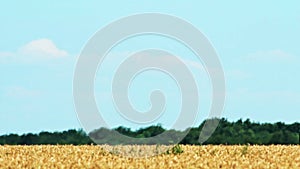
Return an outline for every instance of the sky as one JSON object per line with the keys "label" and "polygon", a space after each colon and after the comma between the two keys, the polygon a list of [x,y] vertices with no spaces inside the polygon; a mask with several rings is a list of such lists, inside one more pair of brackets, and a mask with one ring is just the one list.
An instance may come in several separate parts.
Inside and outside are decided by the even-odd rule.
{"label": "sky", "polygon": [[[72,128],[78,129],[82,127],[75,111],[72,91],[73,77],[77,59],[88,40],[100,29],[106,25],[120,18],[134,14],[149,12],[161,13],[176,16],[189,22],[199,29],[209,40],[216,50],[223,67],[226,83],[226,101],[222,116],[231,121],[248,118],[256,122],[273,122],[282,121],[286,123],[300,122],[300,47],[300,2],[296,1],[287,2],[261,1],[256,0],[244,2],[238,1],[209,1],[204,2],[196,1],[108,1],[104,2],[94,1],[85,2],[81,1],[66,1],[54,2],[49,0],[41,1],[19,1],[13,0],[0,3],[0,101],[0,134],[66,130]],[[110,52],[97,72],[95,80],[95,95],[98,107],[109,124],[113,127],[121,125],[137,128],[142,126],[125,120],[115,111],[111,96],[111,82],[114,70],[126,56],[135,51],[150,48],[158,48],[171,51],[185,61],[196,78],[200,96],[199,116],[197,117],[195,125],[199,125],[208,114],[211,102],[211,84],[202,64],[190,50],[175,40],[160,36],[150,35],[145,35],[128,39],[119,44]],[[167,128],[171,128],[180,107],[180,93],[173,79],[158,71],[147,71],[136,77],[129,88],[129,97],[133,106],[140,111],[145,111],[149,109],[149,93],[152,89],[159,88],[166,92],[167,103],[165,115],[152,123],[160,123]]]}

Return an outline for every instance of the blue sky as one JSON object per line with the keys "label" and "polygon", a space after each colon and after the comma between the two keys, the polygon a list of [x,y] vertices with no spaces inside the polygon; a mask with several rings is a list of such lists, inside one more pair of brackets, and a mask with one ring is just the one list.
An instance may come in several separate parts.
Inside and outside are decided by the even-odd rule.
{"label": "blue sky", "polygon": [[[77,57],[87,41],[96,31],[115,20],[128,15],[147,12],[158,12],[177,16],[191,23],[204,33],[214,46],[218,53],[223,66],[226,80],[226,101],[224,111],[222,115],[230,120],[249,118],[254,121],[263,122],[283,121],[289,123],[300,121],[300,81],[299,77],[300,69],[300,3],[296,1],[291,2],[255,1],[242,2],[238,1],[210,2],[201,2],[196,1],[114,1],[100,2],[96,1],[82,2],[64,1],[60,2],[46,1],[4,1],[0,3],[0,18],[1,22],[0,45],[0,134],[62,130],[73,128],[81,128],[73,105],[72,82]],[[115,48],[104,63],[103,70],[99,69],[97,74],[95,94],[100,108],[107,113],[103,115],[114,126],[121,124],[136,127],[140,126],[123,121],[115,113],[108,95],[112,75],[110,70],[119,63],[121,56],[136,50],[147,48],[160,48],[172,51],[183,58],[189,61],[190,68],[197,78],[199,90],[202,94],[201,100],[200,114],[197,120],[197,125],[205,118],[209,109],[210,84],[208,79],[203,72],[201,64],[196,64],[197,61],[191,52],[182,45],[163,37],[147,36],[133,38],[123,42]],[[147,96],[152,87],[160,87],[166,91],[170,99],[168,103],[169,107],[164,118],[157,121],[167,127],[171,125],[175,117],[169,112],[175,112],[178,108],[178,90],[170,78],[156,72],[147,72],[142,76],[136,79],[130,90],[130,97],[135,107],[140,110],[147,110],[149,102]]]}

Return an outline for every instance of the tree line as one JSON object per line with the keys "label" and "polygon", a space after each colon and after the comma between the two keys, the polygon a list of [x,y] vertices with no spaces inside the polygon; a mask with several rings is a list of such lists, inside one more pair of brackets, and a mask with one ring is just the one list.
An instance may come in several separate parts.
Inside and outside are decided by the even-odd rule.
{"label": "tree line", "polygon": [[[0,145],[34,145],[47,144],[54,145],[58,144],[60,145],[71,144],[75,145],[94,144],[106,144],[108,143],[113,145],[120,144],[130,144],[131,140],[129,139],[139,138],[139,142],[136,144],[155,144],[159,143],[164,144],[172,144],[176,143],[185,144],[192,144],[199,145],[199,135],[206,121],[210,122],[219,121],[219,124],[215,131],[208,140],[200,144],[223,144],[227,145],[242,144],[255,144],[259,145],[282,144],[300,144],[300,123],[296,122],[292,124],[286,124],[282,122],[272,123],[262,123],[252,122],[248,119],[244,120],[241,119],[234,122],[229,122],[226,118],[221,119],[208,119],[202,122],[198,127],[194,127],[187,129],[184,131],[180,131],[172,129],[168,130],[164,129],[161,125],[156,125],[143,128],[134,131],[129,128],[120,126],[120,127],[113,129],[100,128],[87,134],[82,129],[78,130],[72,129],[67,131],[59,132],[42,132],[35,134],[30,133],[21,135],[13,134],[4,135],[0,136]],[[120,137],[119,133],[124,136],[128,136],[126,140]]]}

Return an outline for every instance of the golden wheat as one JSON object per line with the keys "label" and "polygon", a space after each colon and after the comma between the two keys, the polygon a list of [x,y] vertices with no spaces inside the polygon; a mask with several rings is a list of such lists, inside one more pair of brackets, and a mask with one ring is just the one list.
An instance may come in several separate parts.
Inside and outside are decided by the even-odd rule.
{"label": "golden wheat", "polygon": [[[124,168],[156,168],[222,168],[275,168],[300,169],[300,146],[283,146],[279,145],[263,146],[214,146],[210,145],[206,146],[187,146],[181,145],[184,152],[180,154],[162,154],[146,158],[133,158],[117,155],[118,153],[105,151],[102,146],[73,146],[69,145],[63,146],[0,146],[0,168],[109,168],[113,169]],[[119,147],[118,151],[122,151],[122,148],[127,149],[131,149],[134,147],[123,146]],[[140,146],[139,149],[146,148],[148,146]],[[123,151],[129,153],[132,151]]]}

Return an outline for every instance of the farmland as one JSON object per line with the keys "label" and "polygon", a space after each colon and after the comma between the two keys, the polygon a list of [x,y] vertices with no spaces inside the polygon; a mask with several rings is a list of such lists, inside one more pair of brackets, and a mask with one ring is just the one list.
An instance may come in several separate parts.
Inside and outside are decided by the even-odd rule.
{"label": "farmland", "polygon": [[[181,153],[172,152],[167,153],[157,152],[157,146],[119,146],[118,148],[110,147],[90,145],[75,146],[69,145],[55,145],[13,146],[5,145],[0,147],[0,168],[286,168],[293,169],[300,168],[300,146],[284,145],[254,146],[256,145],[208,145],[202,146],[180,145],[180,148],[184,151]],[[153,156],[144,158],[132,158],[130,153],[136,153],[135,149],[139,149],[140,153],[148,153],[152,150],[157,154]],[[129,149],[131,151],[124,151]],[[146,150],[148,151],[140,151],[140,150]]]}

